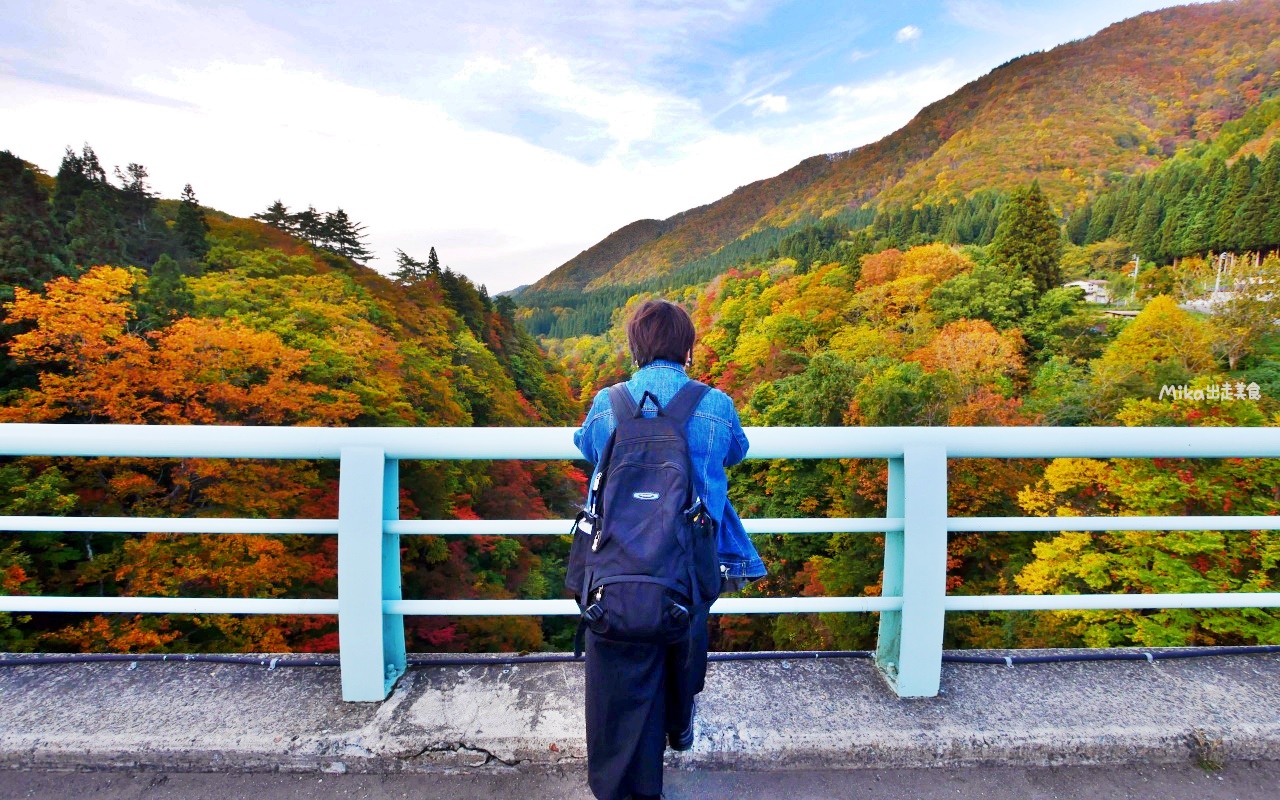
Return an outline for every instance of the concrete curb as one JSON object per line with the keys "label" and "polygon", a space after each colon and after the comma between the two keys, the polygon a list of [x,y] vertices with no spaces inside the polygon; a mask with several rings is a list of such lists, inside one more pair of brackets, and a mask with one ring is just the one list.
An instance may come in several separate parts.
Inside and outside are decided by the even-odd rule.
{"label": "concrete curb", "polygon": [[[582,667],[576,663],[414,668],[382,704],[341,703],[338,669],[141,662],[0,668],[0,768],[381,772],[579,768],[585,757],[581,703]],[[672,767],[724,769],[858,768],[1016,765],[1020,766],[1280,760],[1280,655],[1160,661],[1070,663],[1006,666],[946,664],[939,698],[900,701],[866,660],[737,661],[713,664],[699,702],[695,746],[689,753],[667,755]]]}

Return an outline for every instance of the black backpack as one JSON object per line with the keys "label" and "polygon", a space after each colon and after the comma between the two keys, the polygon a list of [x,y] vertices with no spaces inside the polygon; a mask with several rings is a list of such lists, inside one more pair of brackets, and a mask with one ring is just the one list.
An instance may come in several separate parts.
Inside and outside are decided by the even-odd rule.
{"label": "black backpack", "polygon": [[[637,643],[670,644],[690,635],[690,615],[700,604],[714,600],[719,590],[719,574],[714,526],[695,491],[686,435],[687,422],[710,387],[689,380],[663,409],[654,395],[646,391],[638,405],[624,384],[611,387],[609,395],[616,423],[592,479],[588,504],[575,521],[566,583],[582,611],[574,653],[580,654],[584,626],[603,638]],[[658,412],[651,418],[642,414],[646,402]]]}

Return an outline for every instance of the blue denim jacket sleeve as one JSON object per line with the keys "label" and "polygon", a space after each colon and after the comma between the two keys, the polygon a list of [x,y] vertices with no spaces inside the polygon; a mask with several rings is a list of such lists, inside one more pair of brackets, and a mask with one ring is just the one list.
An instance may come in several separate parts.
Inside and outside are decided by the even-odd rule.
{"label": "blue denim jacket sleeve", "polygon": [[730,446],[724,460],[724,467],[736,465],[744,459],[749,448],[749,443],[740,422],[739,416],[735,406],[730,401],[727,405],[727,411],[731,432]]}
{"label": "blue denim jacket sleeve", "polygon": [[594,465],[598,464],[601,455],[614,426],[613,416],[608,398],[608,389],[597,394],[581,428],[574,432],[574,443],[585,459]]}
{"label": "blue denim jacket sleeve", "polygon": [[[741,462],[750,447],[732,399],[719,390],[712,390],[698,406],[688,428],[688,439],[696,489],[706,505],[708,512],[717,522],[719,552],[723,577],[741,583],[764,576],[767,572],[739,517],[728,500],[725,467]],[[615,425],[607,389],[596,395],[581,428],[574,435],[574,444],[586,459],[594,465],[598,463]],[[653,392],[662,404],[669,402],[676,392],[688,379],[680,364],[658,360],[638,370],[626,385],[638,401],[645,391]]]}

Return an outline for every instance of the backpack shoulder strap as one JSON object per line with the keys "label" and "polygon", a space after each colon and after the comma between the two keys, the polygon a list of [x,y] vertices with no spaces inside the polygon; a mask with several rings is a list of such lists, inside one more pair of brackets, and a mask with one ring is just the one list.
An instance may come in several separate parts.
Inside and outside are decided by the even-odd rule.
{"label": "backpack shoulder strap", "polygon": [[709,386],[693,379],[684,384],[664,409],[664,414],[681,424],[686,423],[693,413],[703,398],[710,390]]}
{"label": "backpack shoulder strap", "polygon": [[617,383],[609,389],[609,396],[615,420],[615,423],[637,416],[639,409],[629,390],[624,383]]}

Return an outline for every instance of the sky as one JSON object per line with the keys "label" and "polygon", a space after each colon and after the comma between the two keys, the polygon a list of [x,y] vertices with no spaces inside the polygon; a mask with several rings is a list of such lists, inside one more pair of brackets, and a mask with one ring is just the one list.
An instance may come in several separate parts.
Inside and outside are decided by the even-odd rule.
{"label": "sky", "polygon": [[135,161],[146,166],[155,192],[173,199],[190,182],[201,204],[244,217],[280,200],[292,209],[344,210],[365,227],[375,269],[391,272],[398,248],[423,261],[433,245],[443,263],[498,292],[531,282],[633,220],[664,217],[718,199],[740,186],[782,172],[810,155],[846,151],[877,140],[906,124],[919,110],[1011,58],[1087,36],[1119,20],[1174,3],[1151,0],[909,0],[895,3],[762,0],[471,2],[376,0],[309,2],[237,2],[233,0],[5,0],[0,5],[0,146],[54,175],[67,146],[91,145],[108,171]]}

